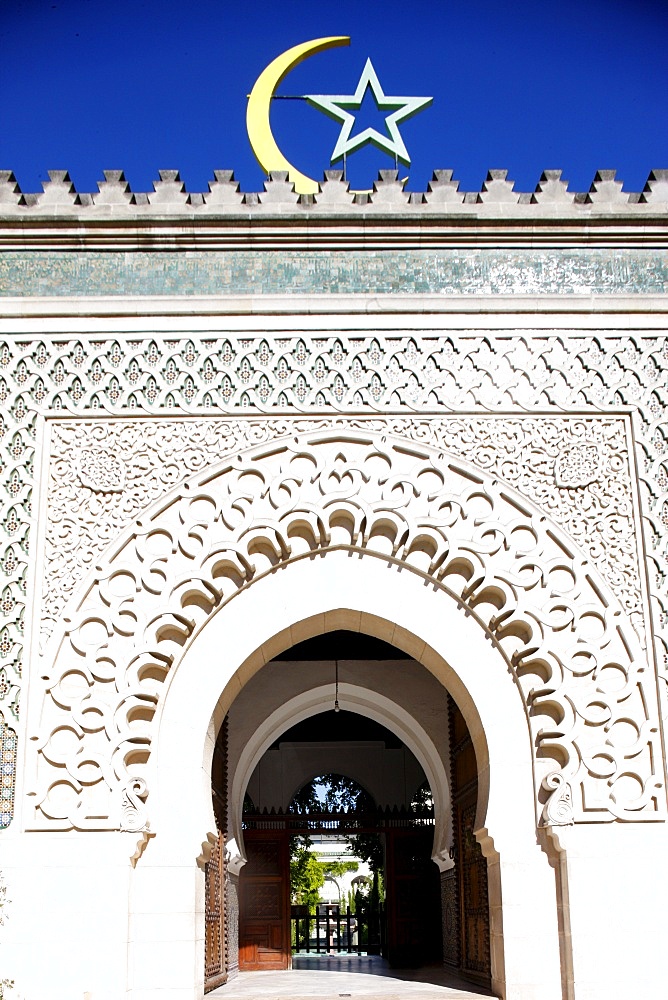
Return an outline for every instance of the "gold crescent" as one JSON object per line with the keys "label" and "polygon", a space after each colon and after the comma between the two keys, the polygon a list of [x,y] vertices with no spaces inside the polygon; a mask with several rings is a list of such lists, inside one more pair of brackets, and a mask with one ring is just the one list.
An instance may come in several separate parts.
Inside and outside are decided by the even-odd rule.
{"label": "gold crescent", "polygon": [[287,74],[297,65],[310,56],[327,49],[350,44],[350,36],[331,36],[317,39],[294,46],[280,55],[267,66],[256,81],[249,96],[246,116],[247,130],[252,149],[263,170],[267,173],[274,171],[288,171],[289,180],[295,184],[295,191],[299,194],[313,194],[318,192],[319,188],[318,182],[297,170],[282,154],[274,138],[270,124],[270,106],[275,90]]}

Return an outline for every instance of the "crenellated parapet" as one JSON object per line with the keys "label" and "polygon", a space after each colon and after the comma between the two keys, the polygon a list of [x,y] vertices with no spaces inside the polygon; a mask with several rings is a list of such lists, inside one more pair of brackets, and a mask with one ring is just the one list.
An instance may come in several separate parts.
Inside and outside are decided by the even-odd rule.
{"label": "crenellated parapet", "polygon": [[133,192],[122,171],[106,171],[96,193],[77,192],[67,171],[51,170],[41,193],[22,192],[12,171],[0,171],[0,217],[75,216],[92,219],[99,217],[186,215],[193,216],[295,214],[359,216],[369,214],[459,215],[465,217],[563,218],[578,219],[600,215],[611,216],[668,215],[668,169],[651,171],[642,192],[627,192],[613,170],[599,170],[586,192],[572,192],[558,170],[544,170],[533,192],[519,192],[505,170],[489,170],[480,191],[461,192],[451,170],[436,170],[425,192],[408,192],[396,169],[381,170],[372,190],[353,191],[341,171],[327,170],[315,195],[298,195],[286,172],[274,172],[266,179],[261,192],[243,193],[231,170],[216,170],[206,192],[188,192],[177,170],[161,170],[151,192]]}
{"label": "crenellated parapet", "polygon": [[410,248],[504,247],[533,248],[544,247],[662,248],[668,244],[668,170],[652,170],[642,191],[627,193],[613,171],[598,171],[587,192],[572,192],[558,170],[544,170],[534,192],[519,192],[505,170],[490,170],[479,192],[462,192],[452,170],[435,170],[425,192],[409,192],[397,169],[381,170],[371,190],[353,190],[341,171],[326,170],[315,194],[297,194],[286,172],[271,172],[259,192],[242,192],[232,170],[216,170],[206,192],[190,192],[176,170],[161,170],[151,192],[133,192],[122,170],[106,171],[95,193],[78,192],[67,171],[51,171],[41,193],[22,192],[13,172],[0,170],[0,250],[140,250],[297,249],[306,247],[310,250]]}

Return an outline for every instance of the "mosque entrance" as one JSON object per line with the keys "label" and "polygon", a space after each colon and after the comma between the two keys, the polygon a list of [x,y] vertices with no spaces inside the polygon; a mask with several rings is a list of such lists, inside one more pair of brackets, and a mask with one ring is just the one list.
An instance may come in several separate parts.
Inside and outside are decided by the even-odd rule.
{"label": "mosque entrance", "polygon": [[[207,934],[207,990],[224,982],[221,955],[227,950],[227,967],[233,971],[288,970],[307,953],[310,962],[319,955],[380,955],[398,970],[441,964],[486,986],[490,980],[489,914],[486,862],[473,835],[477,802],[477,763],[470,735],[453,699],[417,661],[387,643],[359,633],[330,632],[294,646],[265,666],[246,686],[231,707],[216,744],[213,788],[220,828],[230,840],[231,826],[223,800],[234,786],[233,774],[247,735],[265,721],[257,718],[257,703],[290,698],[293,692],[329,681],[331,695],[311,713],[301,712],[275,730],[245,782],[240,822],[244,859],[236,878],[222,871],[226,860],[215,852],[207,867],[207,927],[221,928],[219,934]],[[433,742],[425,737],[418,717],[414,726],[419,745],[428,744],[439,761],[427,772],[401,734],[369,714],[338,707],[338,693],[349,693],[352,679],[364,684],[380,705],[389,693],[409,708],[423,703]],[[327,891],[305,893],[295,885],[296,858],[322,865],[318,858],[332,852],[361,863],[355,887],[331,876]]]}
{"label": "mosque entrance", "polygon": [[[244,834],[247,862],[240,874],[239,962],[241,971],[289,968],[291,956],[382,955],[393,968],[409,968],[440,961],[442,952],[439,874],[431,859],[434,829],[433,805],[413,801],[410,805],[378,807],[368,794],[347,808],[316,801],[301,809],[296,795],[287,812],[248,810],[244,816]],[[331,803],[332,788],[327,779],[334,777],[348,788],[356,786],[343,776],[321,775],[303,787],[325,789]]]}

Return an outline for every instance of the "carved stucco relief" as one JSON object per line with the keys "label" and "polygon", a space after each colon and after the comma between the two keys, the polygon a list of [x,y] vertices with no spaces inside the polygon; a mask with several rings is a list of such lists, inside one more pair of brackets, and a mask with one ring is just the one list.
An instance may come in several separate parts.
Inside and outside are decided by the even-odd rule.
{"label": "carved stucco relief", "polygon": [[[514,333],[454,330],[447,334],[400,332],[250,334],[244,337],[186,331],[169,335],[149,334],[124,338],[104,333],[93,335],[10,336],[0,343],[0,460],[3,488],[0,495],[2,593],[0,603],[0,723],[4,718],[8,743],[4,749],[1,827],[12,817],[17,743],[15,731],[21,697],[27,574],[31,558],[30,530],[38,414],[204,414],[249,415],[289,409],[292,413],[404,411],[408,423],[428,407],[435,411],[520,414],[580,412],[586,415],[621,406],[633,414],[635,449],[632,459],[638,470],[646,551],[642,572],[647,575],[651,600],[653,645],[665,720],[668,714],[668,426],[667,416],[668,340],[663,333],[603,331],[525,331]],[[579,487],[572,498],[579,503]]]}
{"label": "carved stucco relief", "polygon": [[[561,821],[659,818],[665,811],[656,692],[647,659],[629,619],[639,608],[627,595],[641,592],[632,554],[632,506],[623,419],[531,418],[522,431],[523,420],[439,418],[417,421],[399,417],[347,420],[211,420],[61,421],[53,427],[50,484],[49,552],[61,584],[68,576],[67,561],[57,558],[64,510],[74,507],[69,532],[87,522],[79,541],[94,571],[84,585],[69,577],[75,595],[44,656],[41,725],[30,742],[32,828],[119,828],[131,791],[143,790],[136,808],[144,824],[150,814],[150,790],[143,784],[163,681],[207,616],[263,575],[310,552],[346,547],[399,564],[429,578],[478,618],[507,660],[525,701],[537,753],[535,786],[567,791],[573,808],[555,810]],[[626,500],[629,583],[621,603],[598,569],[599,559],[558,527],[549,499],[593,487],[593,470],[598,474],[597,517]],[[516,490],[523,474],[498,475],[520,440],[526,449],[533,442],[543,481],[533,499]],[[129,450],[122,493],[100,458],[112,440]],[[113,546],[92,545],[91,525],[101,516],[103,543],[115,538]],[[175,490],[169,488],[186,472],[195,472]],[[232,457],[220,463],[225,440]],[[585,460],[595,446],[597,460]],[[596,528],[586,538],[595,545]]]}
{"label": "carved stucco relief", "polygon": [[[109,543],[141,509],[175,486],[184,476],[252,444],[320,428],[344,426],[339,418],[325,416],[318,418],[228,418],[101,421],[53,421],[51,449],[54,457],[49,483],[43,604],[42,636],[47,639],[74,588]],[[615,417],[495,417],[467,415],[420,419],[401,417],[347,417],[345,426],[401,436],[471,460],[477,466],[502,478],[541,507],[585,549],[629,614],[641,641],[645,641],[644,623],[625,420]]]}

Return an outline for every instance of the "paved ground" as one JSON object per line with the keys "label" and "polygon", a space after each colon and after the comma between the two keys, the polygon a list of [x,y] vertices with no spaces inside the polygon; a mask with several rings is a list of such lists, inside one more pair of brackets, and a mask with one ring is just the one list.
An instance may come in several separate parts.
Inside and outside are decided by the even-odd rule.
{"label": "paved ground", "polygon": [[391,970],[385,961],[377,957],[357,956],[296,956],[293,960],[293,970],[285,972],[263,972],[241,973],[234,981],[207,995],[210,1000],[286,1000],[337,1000],[344,998],[374,1000],[476,1000],[491,996],[489,992],[462,982],[439,967],[416,970]]}

